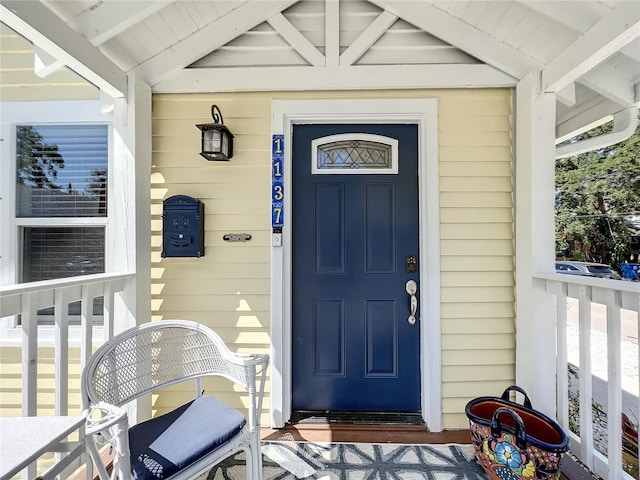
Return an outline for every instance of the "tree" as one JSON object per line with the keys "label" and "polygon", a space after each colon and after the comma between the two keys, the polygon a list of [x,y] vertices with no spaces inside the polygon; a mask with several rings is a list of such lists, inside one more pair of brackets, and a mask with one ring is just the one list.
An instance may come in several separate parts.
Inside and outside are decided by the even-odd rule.
{"label": "tree", "polygon": [[17,151],[16,156],[17,160],[18,184],[23,185],[37,187],[43,189],[59,190],[62,188],[56,183],[58,170],[65,167],[64,160],[58,150],[58,146],[54,144],[46,144],[41,134],[32,126],[17,126]]}
{"label": "tree", "polygon": [[93,197],[98,206],[98,214],[106,215],[107,205],[107,171],[104,169],[94,169],[91,174],[91,180],[89,185],[86,190],[86,194]]}
{"label": "tree", "polygon": [[[625,218],[640,214],[640,127],[628,140],[611,146],[572,157],[561,159],[556,163],[556,251],[568,257],[578,260],[602,262],[616,266],[625,260],[629,252],[630,233],[624,222]],[[573,142],[608,133],[613,127],[611,122],[569,140]]]}

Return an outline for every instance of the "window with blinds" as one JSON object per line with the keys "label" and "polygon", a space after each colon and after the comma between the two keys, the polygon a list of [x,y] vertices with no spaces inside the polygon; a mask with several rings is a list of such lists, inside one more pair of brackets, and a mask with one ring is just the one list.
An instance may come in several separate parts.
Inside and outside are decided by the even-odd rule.
{"label": "window with blinds", "polygon": [[105,232],[104,227],[23,227],[23,281],[28,282],[82,275],[101,273],[105,271],[104,259],[105,243]]}
{"label": "window with blinds", "polygon": [[17,127],[16,157],[17,161],[16,213],[17,217],[107,217],[107,189],[108,133],[106,125],[45,125],[33,126],[22,125]]}
{"label": "window with blinds", "polygon": [[[107,214],[107,189],[109,145],[107,125],[21,125],[16,127],[16,216],[20,218],[22,246],[21,282],[30,282],[105,272],[105,227],[95,225],[103,222]],[[39,323],[49,323],[54,309],[46,309],[39,311]],[[94,315],[102,315],[102,298],[94,302]],[[70,305],[69,315],[79,315],[80,303]],[[102,323],[99,316],[95,321]]]}

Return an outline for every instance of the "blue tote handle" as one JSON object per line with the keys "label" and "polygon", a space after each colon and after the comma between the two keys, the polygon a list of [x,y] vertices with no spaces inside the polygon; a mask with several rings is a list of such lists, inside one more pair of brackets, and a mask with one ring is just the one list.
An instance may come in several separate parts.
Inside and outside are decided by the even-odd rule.
{"label": "blue tote handle", "polygon": [[509,398],[509,393],[512,391],[516,391],[520,393],[524,396],[524,402],[523,404],[525,408],[533,409],[532,404],[526,392],[519,386],[514,385],[507,388],[503,393],[501,398],[506,401],[510,401]]}

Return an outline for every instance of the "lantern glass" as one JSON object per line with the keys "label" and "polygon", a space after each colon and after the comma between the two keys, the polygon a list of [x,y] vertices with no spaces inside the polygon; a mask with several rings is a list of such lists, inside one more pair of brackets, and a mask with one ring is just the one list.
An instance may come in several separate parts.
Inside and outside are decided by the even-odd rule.
{"label": "lantern glass", "polygon": [[212,116],[215,123],[195,125],[201,130],[201,150],[200,155],[211,161],[220,161],[229,160],[233,154],[233,135],[223,123],[221,114],[217,106],[212,105]]}
{"label": "lantern glass", "polygon": [[207,153],[218,153],[222,152],[221,144],[222,142],[221,138],[222,136],[221,132],[217,130],[212,129],[203,132],[203,151]]}
{"label": "lantern glass", "polygon": [[228,156],[229,152],[229,139],[228,135],[224,134],[221,139],[222,143],[221,150],[221,152],[227,156]]}

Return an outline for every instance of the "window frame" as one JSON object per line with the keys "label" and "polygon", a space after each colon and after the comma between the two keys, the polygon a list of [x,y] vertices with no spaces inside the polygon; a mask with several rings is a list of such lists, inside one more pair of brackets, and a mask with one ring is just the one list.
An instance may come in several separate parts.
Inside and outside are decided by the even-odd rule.
{"label": "window frame", "polygon": [[[97,100],[72,100],[66,101],[2,102],[2,116],[0,126],[0,136],[4,141],[0,142],[0,156],[8,161],[3,161],[3,173],[0,178],[0,220],[5,227],[0,234],[0,285],[13,285],[19,283],[21,278],[24,229],[28,227],[70,227],[74,226],[103,227],[105,231],[105,271],[108,271],[109,259],[109,218],[111,214],[113,201],[114,136],[113,113],[101,113],[101,102]],[[16,217],[16,178],[17,174],[16,151],[17,134],[16,130],[18,125],[106,125],[108,147],[107,168],[108,172],[107,217],[32,217]],[[16,317],[0,321],[0,345],[20,344],[22,332]],[[55,326],[51,325],[39,325],[39,343],[53,346]],[[75,346],[80,344],[81,325],[69,325],[69,343]],[[102,325],[94,325],[94,335],[102,335]]]}

